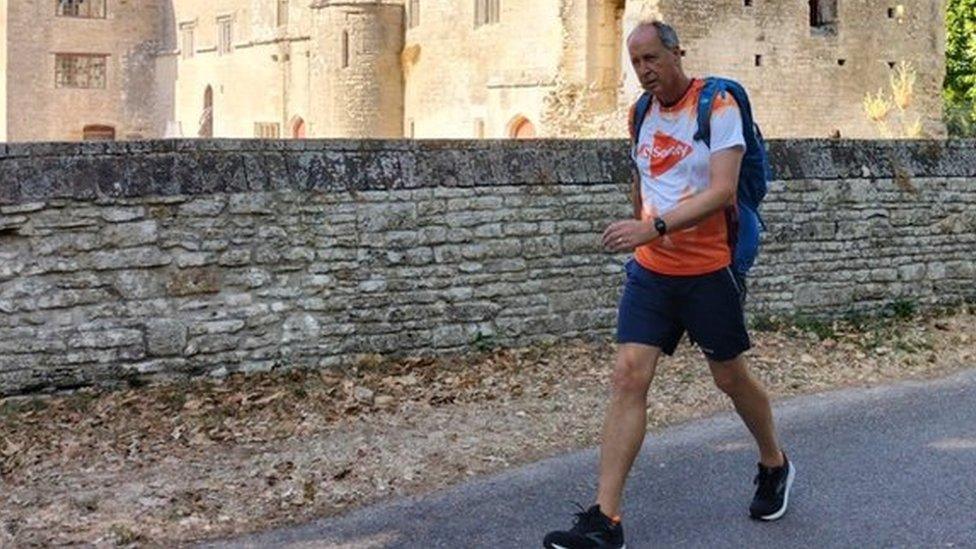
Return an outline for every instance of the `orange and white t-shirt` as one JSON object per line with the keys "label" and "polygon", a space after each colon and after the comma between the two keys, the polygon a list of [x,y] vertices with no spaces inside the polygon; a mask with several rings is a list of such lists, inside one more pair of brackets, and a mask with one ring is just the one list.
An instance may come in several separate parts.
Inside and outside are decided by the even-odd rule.
{"label": "orange and white t-shirt", "polygon": [[[745,148],[740,110],[731,94],[717,94],[713,102],[710,126],[710,149],[703,141],[696,141],[698,100],[704,84],[704,80],[694,79],[689,89],[677,104],[665,107],[655,98],[640,129],[632,155],[641,176],[642,220],[649,220],[667,213],[683,202],[708,188],[710,181],[710,154],[733,147]],[[727,207],[713,213],[694,226],[667,234],[635,249],[635,260],[647,269],[665,275],[699,275],[722,269],[732,262],[731,217],[735,212],[735,199]]]}

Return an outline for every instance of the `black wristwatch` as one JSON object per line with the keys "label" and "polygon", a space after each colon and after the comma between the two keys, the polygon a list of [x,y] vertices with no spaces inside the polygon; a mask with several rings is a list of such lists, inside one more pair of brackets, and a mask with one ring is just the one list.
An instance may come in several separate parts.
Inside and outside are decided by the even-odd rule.
{"label": "black wristwatch", "polygon": [[653,220],[654,227],[657,232],[661,236],[665,235],[667,231],[667,225],[661,217],[655,217]]}

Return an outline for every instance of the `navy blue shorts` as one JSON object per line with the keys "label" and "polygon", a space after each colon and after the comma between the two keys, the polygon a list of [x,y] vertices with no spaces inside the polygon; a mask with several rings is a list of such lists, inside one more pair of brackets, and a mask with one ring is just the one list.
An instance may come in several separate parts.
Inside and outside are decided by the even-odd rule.
{"label": "navy blue shorts", "polygon": [[686,329],[692,340],[710,360],[719,361],[731,360],[750,348],[750,340],[746,329],[739,285],[729,268],[698,276],[669,276],[656,273],[645,268],[632,259],[626,266],[627,279],[618,310],[617,343],[637,343],[658,347],[667,355],[672,355]]}

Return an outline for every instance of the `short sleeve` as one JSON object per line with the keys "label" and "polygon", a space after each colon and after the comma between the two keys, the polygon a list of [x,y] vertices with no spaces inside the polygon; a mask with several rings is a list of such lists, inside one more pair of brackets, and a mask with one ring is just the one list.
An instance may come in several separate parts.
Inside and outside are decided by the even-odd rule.
{"label": "short sleeve", "polygon": [[738,105],[731,93],[718,93],[715,98],[712,107],[710,127],[710,151],[714,153],[726,149],[737,147],[745,149],[745,143],[743,132],[742,116]]}

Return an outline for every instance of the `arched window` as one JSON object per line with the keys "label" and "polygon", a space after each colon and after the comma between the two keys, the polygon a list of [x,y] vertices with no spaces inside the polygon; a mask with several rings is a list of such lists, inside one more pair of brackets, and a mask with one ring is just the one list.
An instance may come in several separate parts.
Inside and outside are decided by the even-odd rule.
{"label": "arched window", "polygon": [[292,137],[296,139],[302,139],[306,138],[306,125],[304,120],[299,116],[297,116],[292,119],[291,125],[292,133]]}
{"label": "arched window", "polygon": [[519,115],[509,124],[509,137],[516,139],[531,139],[536,137],[536,131],[533,123],[526,117]]}
{"label": "arched window", "polygon": [[104,125],[86,125],[83,129],[83,140],[88,141],[115,140],[115,127]]}
{"label": "arched window", "polygon": [[203,110],[200,119],[198,135],[201,138],[213,138],[213,132],[214,121],[213,110],[213,91],[212,87],[208,85],[204,94],[204,101]]}

